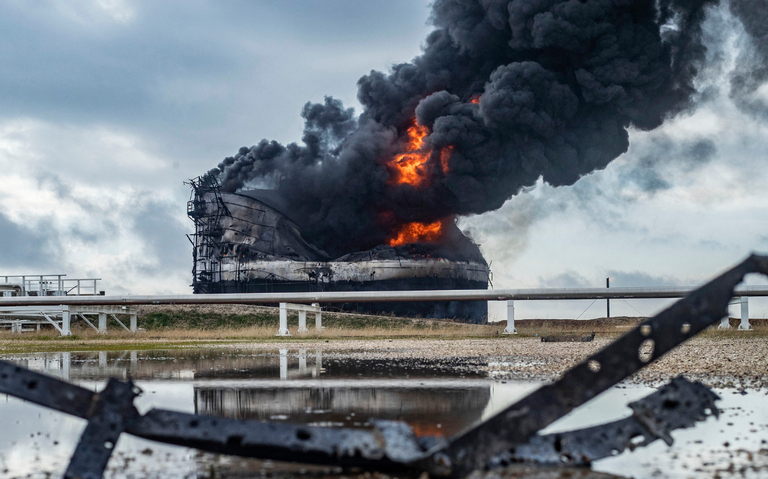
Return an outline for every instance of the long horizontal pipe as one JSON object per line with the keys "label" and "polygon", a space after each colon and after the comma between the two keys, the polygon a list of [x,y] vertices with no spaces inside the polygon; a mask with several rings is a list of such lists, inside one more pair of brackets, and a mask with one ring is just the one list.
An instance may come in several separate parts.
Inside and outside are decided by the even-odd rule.
{"label": "long horizontal pipe", "polygon": [[[251,293],[213,294],[152,295],[96,296],[34,296],[0,297],[0,306],[59,305],[151,305],[174,304],[261,304],[287,302],[303,303],[383,302],[420,301],[547,300],[681,298],[695,288],[689,287],[643,287],[639,288],[527,289],[467,290],[384,291],[342,292]],[[736,288],[735,296],[768,296],[768,286],[746,285]]]}

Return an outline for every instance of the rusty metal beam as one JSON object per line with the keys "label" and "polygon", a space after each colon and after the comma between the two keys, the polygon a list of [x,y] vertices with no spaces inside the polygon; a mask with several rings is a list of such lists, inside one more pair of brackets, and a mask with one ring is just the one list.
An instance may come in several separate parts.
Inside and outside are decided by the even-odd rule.
{"label": "rusty metal beam", "polygon": [[435,475],[463,476],[474,470],[484,469],[493,457],[526,443],[537,432],[631,375],[726,316],[735,288],[748,273],[768,274],[768,256],[751,255],[740,264],[691,293],[654,317],[649,319],[565,373],[557,382],[544,386],[456,438],[452,439],[448,445],[434,452],[419,465]]}

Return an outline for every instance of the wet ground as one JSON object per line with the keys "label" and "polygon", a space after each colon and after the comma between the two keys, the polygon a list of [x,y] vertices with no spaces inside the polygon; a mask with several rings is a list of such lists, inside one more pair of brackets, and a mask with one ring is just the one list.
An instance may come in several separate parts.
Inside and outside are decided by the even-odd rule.
{"label": "wet ground", "polygon": [[[535,380],[523,381],[506,379],[514,364],[479,358],[452,359],[448,350],[443,357],[415,359],[401,355],[391,359],[367,358],[357,352],[328,349],[260,349],[214,348],[197,350],[85,352],[25,354],[1,357],[29,368],[58,377],[98,391],[107,377],[131,378],[145,391],[135,402],[141,413],[153,407],[242,419],[294,422],[321,426],[366,428],[370,418],[405,420],[418,435],[451,436],[497,412],[543,383]],[[711,418],[692,429],[673,432],[675,443],[671,448],[659,441],[647,447],[596,462],[592,469],[624,477],[646,478],[667,477],[768,477],[768,392],[764,389],[715,389],[722,399],[718,404],[722,412],[719,420]],[[0,395],[0,478],[60,478],[86,421]],[[107,478],[151,478],[266,477],[287,472],[327,475],[338,471],[235,458],[162,445],[123,434],[110,461]],[[628,384],[617,386],[543,431],[547,433],[596,425],[631,415],[625,404],[650,394],[654,389],[649,385]]]}

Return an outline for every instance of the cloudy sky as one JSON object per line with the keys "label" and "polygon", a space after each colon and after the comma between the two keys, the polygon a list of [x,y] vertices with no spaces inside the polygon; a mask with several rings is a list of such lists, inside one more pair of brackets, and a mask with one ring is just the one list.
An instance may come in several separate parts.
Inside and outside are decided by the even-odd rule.
{"label": "cloudy sky", "polygon": [[[184,234],[193,232],[185,210],[190,191],[182,182],[207,171],[225,157],[266,137],[286,143],[300,140],[303,122],[299,112],[306,101],[320,102],[328,94],[361,111],[355,95],[359,76],[415,57],[429,29],[429,1],[397,0],[378,1],[332,0],[298,2],[81,0],[0,2],[0,267],[0,275],[65,273],[71,277],[100,277],[108,294],[190,293],[192,248]],[[651,132],[631,132],[631,149],[605,169],[588,175],[571,187],[553,188],[541,183],[511,199],[498,211],[461,220],[461,225],[479,242],[493,270],[495,288],[603,286],[608,276],[615,286],[698,285],[753,251],[768,252],[768,117],[741,112],[728,96],[728,80],[740,54],[749,49],[739,25],[722,6],[711,11],[707,24],[710,65],[699,76],[699,107]],[[518,317],[592,317],[604,314],[604,304],[585,302],[518,304]],[[615,301],[615,314],[652,314],[662,303]],[[768,303],[752,301],[751,316],[768,316]],[[768,86],[757,92],[768,100]]]}

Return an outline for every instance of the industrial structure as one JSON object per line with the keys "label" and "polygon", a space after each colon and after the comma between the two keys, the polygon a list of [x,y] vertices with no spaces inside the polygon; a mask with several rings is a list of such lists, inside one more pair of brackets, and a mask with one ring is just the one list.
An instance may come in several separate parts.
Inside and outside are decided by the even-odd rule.
{"label": "industrial structure", "polygon": [[[56,304],[65,300],[61,297],[87,297],[104,296],[106,292],[98,289],[99,278],[67,278],[65,274],[51,274],[49,275],[0,275],[0,296],[8,298],[21,297],[35,298],[52,297],[54,303],[43,305],[24,305],[0,306],[0,329],[9,329],[15,333],[40,331],[41,326],[51,326],[63,336],[71,336],[71,322],[81,318],[89,327],[102,334],[107,332],[107,320],[109,316],[124,329],[130,332],[138,331],[136,310],[127,306],[113,305],[78,305]],[[125,325],[118,316],[123,317],[130,326]],[[89,315],[93,321],[89,320]]]}
{"label": "industrial structure", "polygon": [[[490,281],[490,271],[478,248],[451,223],[450,245],[436,245],[416,243],[397,246],[381,245],[367,251],[353,252],[334,259],[303,235],[300,225],[286,214],[287,208],[279,193],[273,190],[241,190],[235,193],[222,192],[215,177],[203,176],[190,181],[192,192],[187,211],[195,226],[195,233],[189,237],[193,247],[193,289],[195,293],[243,293],[353,291],[450,290],[487,289]],[[341,309],[362,312],[387,312],[399,315],[457,319],[479,322],[486,320],[487,306],[484,301],[441,301],[429,302],[348,303],[340,305]]]}

